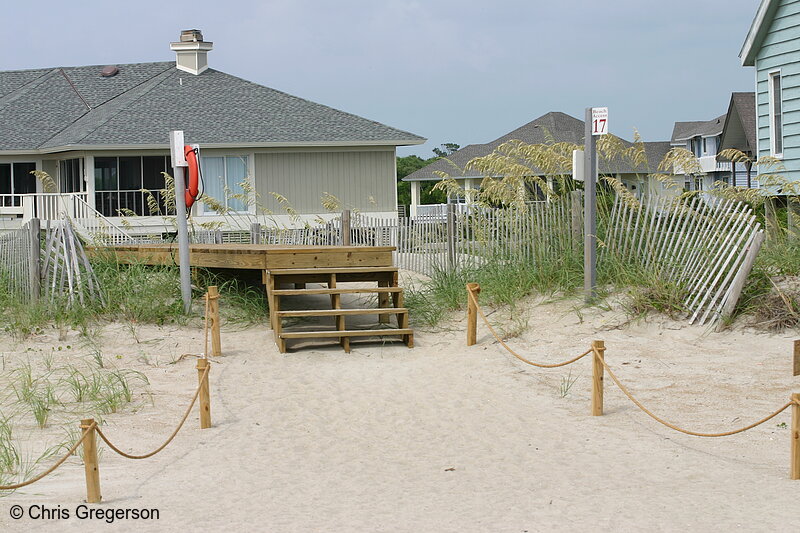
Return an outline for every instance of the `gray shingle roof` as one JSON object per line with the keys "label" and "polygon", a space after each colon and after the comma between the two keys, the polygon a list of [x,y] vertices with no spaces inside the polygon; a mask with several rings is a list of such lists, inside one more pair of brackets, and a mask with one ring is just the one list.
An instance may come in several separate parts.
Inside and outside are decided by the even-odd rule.
{"label": "gray shingle roof", "polygon": [[729,148],[736,148],[743,152],[753,155],[757,146],[756,127],[756,105],[754,92],[736,92],[732,93],[721,139],[720,151]]}
{"label": "gray shingle roof", "polygon": [[712,136],[721,134],[722,132],[726,116],[725,114],[707,121],[675,122],[671,140],[673,142],[677,142],[684,141],[696,136]]}
{"label": "gray shingle roof", "polygon": [[[441,179],[434,172],[439,171],[444,172],[453,177],[481,177],[480,172],[473,170],[461,171],[472,158],[488,155],[503,143],[513,140],[517,140],[530,144],[544,144],[554,142],[567,142],[575,144],[584,144],[584,122],[564,113],[558,112],[550,112],[488,143],[468,145],[453,153],[445,159],[439,159],[407,176],[403,181],[420,181]],[[645,167],[634,169],[630,164],[620,161],[607,164],[601,163],[600,171],[608,173],[646,173],[656,171],[659,163],[670,148],[670,142],[644,142],[648,162]],[[633,143],[622,140],[627,147]]]}
{"label": "gray shingle roof", "polygon": [[167,146],[169,130],[183,129],[187,140],[205,145],[338,144],[381,144],[394,145],[421,144],[425,138],[269,88],[211,69],[197,76],[178,71],[173,62],[118,65],[120,74],[106,79],[99,75],[102,65],[78,67],[0,72],[0,151],[57,150],[64,147],[111,146]]}

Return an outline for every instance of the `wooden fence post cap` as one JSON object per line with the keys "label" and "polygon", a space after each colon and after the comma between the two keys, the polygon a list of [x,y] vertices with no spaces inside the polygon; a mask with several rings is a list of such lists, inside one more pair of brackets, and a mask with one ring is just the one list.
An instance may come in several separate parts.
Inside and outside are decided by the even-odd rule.
{"label": "wooden fence post cap", "polygon": [[87,428],[92,425],[95,421],[93,418],[88,418],[90,419],[82,419],[81,422],[81,427],[83,428]]}
{"label": "wooden fence post cap", "polygon": [[197,361],[196,367],[198,370],[202,370],[206,368],[208,365],[208,360],[205,358],[198,358]]}
{"label": "wooden fence post cap", "polygon": [[791,395],[791,399],[793,402],[800,403],[800,393],[794,393]]}
{"label": "wooden fence post cap", "polygon": [[480,285],[477,283],[467,283],[467,290],[476,294],[480,293]]}

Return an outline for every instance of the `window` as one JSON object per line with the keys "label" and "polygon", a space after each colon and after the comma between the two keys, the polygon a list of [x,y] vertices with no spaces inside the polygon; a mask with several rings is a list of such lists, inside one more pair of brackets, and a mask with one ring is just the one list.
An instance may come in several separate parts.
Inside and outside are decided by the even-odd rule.
{"label": "window", "polygon": [[770,127],[771,147],[772,155],[780,156],[783,152],[782,108],[781,95],[781,72],[774,72],[769,74],[769,96],[770,118]]}
{"label": "window", "polygon": [[707,139],[704,137],[702,140],[702,149],[703,155],[704,155],[708,154],[707,143]]}
{"label": "window", "polygon": [[30,172],[36,169],[36,164],[31,162],[22,162],[20,163],[0,163],[0,205],[5,206],[17,206],[21,205],[21,201],[19,197],[5,196],[6,195],[14,195],[36,193],[36,179]]}
{"label": "window", "polygon": [[85,190],[84,186],[84,182],[82,174],[82,159],[77,158],[75,159],[63,160],[59,161],[59,191],[66,193],[81,192]]}
{"label": "window", "polygon": [[[248,178],[248,156],[226,156],[215,157],[201,156],[201,167],[203,194],[217,201],[221,206],[230,211],[241,212],[247,211],[246,193],[242,186]],[[214,212],[210,206],[204,205],[205,212]]]}
{"label": "window", "polygon": [[691,146],[692,146],[691,150],[695,157],[701,157],[704,146],[701,145],[701,137],[694,137],[691,142]]}
{"label": "window", "polygon": [[[125,157],[95,157],[95,208],[105,216],[124,216],[131,212],[137,215],[173,214],[166,209],[161,191],[165,188],[165,180],[163,174],[171,164],[168,156],[127,156]],[[148,201],[151,197],[158,203],[158,210],[151,210]]]}

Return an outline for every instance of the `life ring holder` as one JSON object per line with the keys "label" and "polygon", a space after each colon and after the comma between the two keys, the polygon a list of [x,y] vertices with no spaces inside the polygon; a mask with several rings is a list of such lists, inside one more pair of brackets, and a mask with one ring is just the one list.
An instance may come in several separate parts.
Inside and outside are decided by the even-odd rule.
{"label": "life ring holder", "polygon": [[187,162],[187,174],[185,196],[185,200],[187,211],[192,207],[199,195],[200,171],[200,167],[197,149],[189,145],[185,145],[184,150],[185,158]]}

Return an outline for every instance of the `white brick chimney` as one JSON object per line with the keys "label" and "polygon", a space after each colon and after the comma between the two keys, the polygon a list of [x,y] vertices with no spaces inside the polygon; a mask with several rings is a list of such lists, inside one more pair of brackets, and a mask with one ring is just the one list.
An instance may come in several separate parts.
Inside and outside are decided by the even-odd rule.
{"label": "white brick chimney", "polygon": [[170,49],[176,52],[176,65],[177,69],[197,75],[208,69],[207,53],[213,48],[213,42],[207,42],[203,41],[202,31],[195,29],[181,31],[180,41],[170,43]]}

